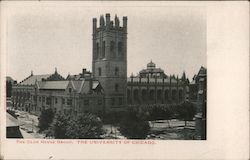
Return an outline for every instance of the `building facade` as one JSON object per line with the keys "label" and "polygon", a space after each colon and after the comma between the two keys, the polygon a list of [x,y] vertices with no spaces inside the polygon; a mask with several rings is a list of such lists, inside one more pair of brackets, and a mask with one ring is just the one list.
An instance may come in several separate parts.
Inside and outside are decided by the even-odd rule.
{"label": "building facade", "polygon": [[19,110],[31,112],[32,108],[31,103],[32,103],[31,94],[34,93],[35,85],[37,81],[45,81],[52,80],[57,81],[64,80],[64,79],[61,75],[57,73],[57,70],[55,70],[55,73],[51,74],[37,75],[33,75],[33,72],[31,72],[31,75],[26,78],[19,83],[12,86],[12,96],[13,108]]}
{"label": "building facade", "polygon": [[51,108],[55,113],[63,114],[61,113],[68,114],[72,114],[76,115],[88,112],[96,113],[98,114],[104,111],[104,100],[102,87],[98,81],[93,81],[90,77],[90,79],[79,80],[75,81],[76,80],[50,81],[42,81],[36,82],[35,88],[35,92],[31,95],[32,101],[32,113],[38,115],[40,114],[42,110]]}
{"label": "building facade", "polygon": [[92,73],[83,68],[82,73],[75,75],[67,75],[66,81],[56,70],[54,74],[44,75],[31,75],[18,84],[13,86],[13,98],[14,108],[31,112],[35,114],[40,114],[43,109],[51,108],[57,112],[70,113],[74,114],[86,112],[104,112],[125,110],[128,105],[176,104],[181,103],[189,98],[189,82],[184,72],[181,78],[166,74],[161,68],[157,68],[155,63],[151,62],[147,64],[147,68],[143,69],[135,76],[127,77],[127,17],[123,17],[123,24],[121,27],[119,18],[115,16],[114,21],[110,19],[110,14],[106,14],[104,19],[102,15],[99,20],[99,26],[97,26],[97,19],[93,17],[92,64]]}
{"label": "building facade", "polygon": [[162,69],[156,67],[155,63],[151,62],[147,64],[147,68],[146,69],[142,69],[137,76],[132,76],[128,78],[127,83],[127,101],[129,105],[136,105],[169,104],[176,104],[184,102],[188,97],[188,84],[189,86],[188,78],[187,80],[184,72],[182,76],[180,79],[178,77],[172,76],[167,76]]}
{"label": "building facade", "polygon": [[106,17],[102,16],[100,17],[99,22],[100,26],[98,27],[96,18],[93,19],[93,47],[92,70],[94,79],[98,80],[101,84],[104,90],[105,98],[105,105],[106,111],[115,110],[123,110],[126,106],[126,99],[127,77],[127,17],[123,17],[123,26],[120,26],[120,22],[119,18],[115,15],[114,23],[110,18],[110,14],[106,14]]}

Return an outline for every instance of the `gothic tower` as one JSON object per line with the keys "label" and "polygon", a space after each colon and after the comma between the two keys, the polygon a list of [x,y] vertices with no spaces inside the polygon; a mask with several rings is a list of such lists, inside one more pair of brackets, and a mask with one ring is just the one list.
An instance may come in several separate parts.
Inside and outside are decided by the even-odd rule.
{"label": "gothic tower", "polygon": [[115,15],[114,23],[110,18],[110,14],[106,14],[107,17],[101,16],[99,22],[99,28],[97,25],[97,19],[93,17],[93,48],[92,67],[93,77],[98,80],[101,84],[104,90],[105,96],[105,111],[110,112],[108,111],[113,111],[122,110],[126,107],[127,101],[126,95],[127,85],[127,17],[123,17],[123,26],[120,26],[119,18]]}

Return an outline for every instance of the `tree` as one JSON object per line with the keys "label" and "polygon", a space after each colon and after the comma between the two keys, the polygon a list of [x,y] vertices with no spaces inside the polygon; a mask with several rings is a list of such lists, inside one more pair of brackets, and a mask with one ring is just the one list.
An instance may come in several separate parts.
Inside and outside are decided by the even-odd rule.
{"label": "tree", "polygon": [[181,105],[177,106],[177,118],[181,120],[184,120],[185,122],[185,126],[187,126],[187,121],[193,120],[193,118],[196,112],[195,109],[194,105],[190,102],[186,101],[185,103],[184,101]]}
{"label": "tree", "polygon": [[119,131],[125,136],[130,139],[144,139],[147,137],[150,127],[149,128],[149,124],[145,119],[144,121],[142,117],[141,119],[141,115],[134,111],[131,111],[131,110],[127,112],[121,121]]}
{"label": "tree", "polygon": [[47,136],[51,136],[57,139],[65,139],[69,138],[66,134],[68,125],[69,125],[70,116],[69,116],[62,114],[56,114],[56,115],[52,123],[50,128],[48,129]]}
{"label": "tree", "polygon": [[40,132],[45,130],[48,129],[53,120],[54,116],[54,112],[53,111],[50,107],[49,109],[46,109],[42,111],[40,116],[39,117],[39,125],[38,123],[39,130]]}
{"label": "tree", "polygon": [[70,138],[75,139],[91,139],[102,138],[100,137],[104,132],[102,128],[102,124],[101,119],[96,116],[92,114],[88,113],[75,117],[71,117],[66,131],[66,135]]}
{"label": "tree", "polygon": [[93,139],[100,138],[100,136],[104,133],[102,127],[102,123],[100,119],[96,116],[92,114],[88,113],[85,114],[77,116],[64,115],[63,113],[62,115],[58,114],[56,115],[54,120],[50,127],[48,132],[48,136],[51,136],[57,139]]}

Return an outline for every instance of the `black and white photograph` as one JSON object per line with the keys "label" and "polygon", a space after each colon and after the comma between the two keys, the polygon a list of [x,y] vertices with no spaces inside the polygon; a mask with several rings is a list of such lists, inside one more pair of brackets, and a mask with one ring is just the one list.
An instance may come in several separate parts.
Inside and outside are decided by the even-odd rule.
{"label": "black and white photograph", "polygon": [[0,159],[12,160],[17,159],[29,160],[36,159],[84,159],[88,160],[107,159],[120,160],[137,159],[208,159],[249,159],[249,2],[183,1],[40,1],[0,1],[0,8],[0,84],[1,94]]}
{"label": "black and white photograph", "polygon": [[63,7],[56,9],[52,7],[43,7],[38,5],[31,9],[17,8],[10,10],[8,15],[7,33],[7,50],[6,58],[7,68],[6,87],[7,119],[6,134],[7,138],[71,139],[141,139],[164,140],[206,140],[206,94],[207,90],[206,43],[206,7],[166,7],[166,9],[157,10],[161,7],[122,7],[99,9],[95,7]]}

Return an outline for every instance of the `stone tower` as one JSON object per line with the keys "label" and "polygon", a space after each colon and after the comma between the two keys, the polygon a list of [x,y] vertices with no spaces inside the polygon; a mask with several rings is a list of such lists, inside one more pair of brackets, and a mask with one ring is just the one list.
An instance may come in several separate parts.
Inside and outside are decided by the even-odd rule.
{"label": "stone tower", "polygon": [[105,19],[104,16],[100,16],[99,23],[99,28],[97,25],[97,19],[93,17],[93,48],[92,67],[93,77],[100,82],[104,90],[105,96],[105,111],[109,112],[110,111],[117,111],[122,110],[126,107],[127,101],[126,95],[127,85],[127,17],[123,17],[123,26],[120,26],[119,18],[116,15],[113,22],[110,18],[110,14],[106,14]]}

